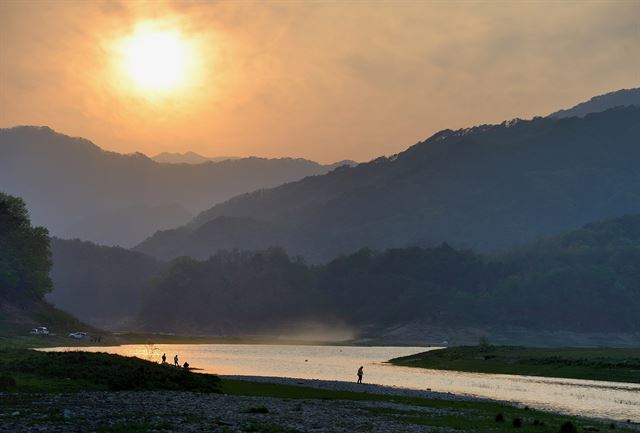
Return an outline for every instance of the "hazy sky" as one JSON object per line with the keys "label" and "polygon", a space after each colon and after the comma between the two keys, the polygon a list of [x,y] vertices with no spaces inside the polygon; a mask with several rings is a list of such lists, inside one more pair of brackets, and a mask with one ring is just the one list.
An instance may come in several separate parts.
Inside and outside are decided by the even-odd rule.
{"label": "hazy sky", "polygon": [[[66,134],[86,137],[102,147],[121,152],[195,151],[207,155],[301,156],[325,162],[342,159],[367,160],[380,155],[396,153],[439,130],[546,114],[608,91],[640,86],[640,1],[455,2],[303,1],[272,2],[224,1],[109,1],[1,0],[0,5],[0,127],[28,124],[46,125]],[[134,84],[122,69],[122,44],[144,25],[177,35],[189,52],[189,63],[180,85],[171,91],[151,93]]]}

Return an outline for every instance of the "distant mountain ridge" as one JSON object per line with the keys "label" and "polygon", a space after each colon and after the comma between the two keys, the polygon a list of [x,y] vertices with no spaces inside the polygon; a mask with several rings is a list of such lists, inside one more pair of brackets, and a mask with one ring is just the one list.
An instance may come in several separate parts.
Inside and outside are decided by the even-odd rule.
{"label": "distant mountain ridge", "polygon": [[218,162],[231,159],[240,159],[240,157],[229,156],[211,157],[207,157],[192,151],[182,153],[178,152],[163,152],[152,157],[153,160],[160,163],[172,163],[176,164],[180,163],[191,164],[199,164],[209,162]]}
{"label": "distant mountain ridge", "polygon": [[633,88],[629,89],[624,89],[593,97],[588,101],[580,103],[571,108],[557,111],[547,117],[559,118],[574,117],[583,117],[590,113],[601,112],[613,108],[621,106],[640,106],[640,88]]}
{"label": "distant mountain ridge", "polygon": [[444,130],[392,157],[382,157],[355,167],[343,167],[325,175],[307,178],[278,187],[237,196],[200,214],[190,223],[176,230],[160,231],[135,248],[139,251],[162,258],[186,255],[203,258],[221,249],[258,249],[282,245],[289,253],[320,261],[366,246],[378,249],[411,245],[433,245],[445,241],[456,245],[487,251],[533,240],[538,236],[551,235],[590,221],[640,212],[640,173],[636,163],[640,158],[640,107],[628,106],[571,118],[538,117],[531,120],[518,120],[458,130]]}
{"label": "distant mountain ridge", "polygon": [[178,226],[187,222],[196,213],[240,193],[271,187],[310,176],[322,174],[334,169],[336,165],[322,165],[309,160],[286,158],[276,159],[246,158],[193,165],[158,163],[140,153],[126,155],[103,150],[88,140],[60,134],[47,127],[26,126],[0,129],[0,190],[24,197],[35,224],[47,226],[55,237],[80,238],[108,245],[133,246],[158,230]]}

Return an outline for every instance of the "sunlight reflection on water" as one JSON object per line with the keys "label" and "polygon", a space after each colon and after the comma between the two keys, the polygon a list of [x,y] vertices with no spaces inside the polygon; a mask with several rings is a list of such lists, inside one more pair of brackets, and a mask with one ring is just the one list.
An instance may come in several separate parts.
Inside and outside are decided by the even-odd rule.
{"label": "sunlight reflection on water", "polygon": [[312,379],[355,381],[357,368],[363,364],[365,373],[364,382],[415,389],[430,388],[434,391],[446,392],[518,402],[532,407],[585,416],[624,420],[640,421],[640,384],[506,375],[469,373],[452,371],[432,370],[395,366],[383,363],[391,358],[408,355],[430,349],[417,347],[373,347],[286,345],[216,344],[185,344],[159,345],[128,345],[108,347],[59,348],[48,350],[80,350],[112,353],[129,356],[134,356],[156,362],[166,353],[168,362],[172,362],[174,354],[178,354],[181,363],[187,360],[192,367],[202,368],[204,372],[228,375],[247,375],[289,377]]}

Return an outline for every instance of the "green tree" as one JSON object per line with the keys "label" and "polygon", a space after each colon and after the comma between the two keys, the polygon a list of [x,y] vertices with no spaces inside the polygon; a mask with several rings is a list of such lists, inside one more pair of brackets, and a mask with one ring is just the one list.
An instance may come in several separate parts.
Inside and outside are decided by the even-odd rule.
{"label": "green tree", "polygon": [[0,192],[0,297],[11,297],[17,300],[22,300],[35,297],[40,298],[52,288],[49,272],[52,264],[48,232],[44,227],[32,227],[24,200]]}

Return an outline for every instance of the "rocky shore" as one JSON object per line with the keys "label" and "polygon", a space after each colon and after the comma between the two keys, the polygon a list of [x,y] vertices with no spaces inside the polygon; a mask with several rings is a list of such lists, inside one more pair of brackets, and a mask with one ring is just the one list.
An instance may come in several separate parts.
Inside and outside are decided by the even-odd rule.
{"label": "rocky shore", "polygon": [[[246,376],[223,376],[227,383],[262,382],[320,389],[335,397],[293,398],[289,390],[286,397],[276,397],[202,393],[179,391],[104,391],[61,393],[0,393],[0,433],[75,433],[86,432],[107,433],[178,432],[182,433],[203,432],[238,433],[252,432],[273,433],[295,433],[310,432],[343,433],[365,432],[378,433],[398,433],[460,431],[512,431],[512,424],[518,420],[523,425],[548,426],[539,431],[558,431],[557,427],[571,418],[556,414],[538,412],[486,400],[427,390],[411,390],[371,384],[289,378]],[[582,431],[635,431],[640,426],[626,423],[614,425],[609,422],[572,418],[573,422],[578,422]],[[346,400],[340,392],[365,392],[379,397]],[[504,414],[504,421],[499,423],[493,419]],[[600,427],[591,427],[588,423],[594,423]],[[430,399],[426,406],[423,399]]]}
{"label": "rocky shore", "polygon": [[441,409],[402,405],[390,402],[305,399],[287,399],[263,397],[250,397],[180,392],[82,392],[59,394],[5,394],[0,397],[0,432],[78,433],[83,432],[222,432],[264,432],[268,433],[323,432],[349,433],[358,432],[386,433],[397,432],[409,433],[432,431],[427,427],[403,422],[395,412],[406,411],[420,415],[431,416],[448,411]]}

